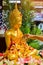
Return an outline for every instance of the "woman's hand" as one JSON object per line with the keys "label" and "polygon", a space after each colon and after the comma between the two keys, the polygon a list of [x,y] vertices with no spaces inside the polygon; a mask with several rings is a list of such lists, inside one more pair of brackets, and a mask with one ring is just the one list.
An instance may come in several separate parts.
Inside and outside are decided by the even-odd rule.
{"label": "woman's hand", "polygon": [[30,34],[24,34],[23,38],[28,39],[34,39],[34,35]]}

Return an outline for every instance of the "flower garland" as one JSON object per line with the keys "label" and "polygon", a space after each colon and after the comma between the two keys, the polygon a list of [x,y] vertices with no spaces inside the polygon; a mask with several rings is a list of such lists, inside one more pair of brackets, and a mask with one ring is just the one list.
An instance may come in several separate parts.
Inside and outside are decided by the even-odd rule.
{"label": "flower garland", "polygon": [[0,54],[0,58],[1,62],[0,60],[0,65],[23,65],[27,64],[32,65],[39,65],[37,64],[42,65],[43,65],[43,59],[38,59],[34,58],[31,56],[30,56],[27,58],[18,58],[18,62],[15,62],[13,59],[12,61],[3,57],[5,56],[1,53]]}

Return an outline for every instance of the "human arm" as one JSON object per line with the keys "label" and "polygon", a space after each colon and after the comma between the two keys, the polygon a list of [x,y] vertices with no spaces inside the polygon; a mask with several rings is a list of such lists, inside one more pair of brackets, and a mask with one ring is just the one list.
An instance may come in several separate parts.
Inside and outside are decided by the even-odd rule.
{"label": "human arm", "polygon": [[25,34],[24,37],[26,39],[34,39],[35,40],[36,39],[42,41],[43,41],[43,36],[39,35],[35,35],[29,34]]}
{"label": "human arm", "polygon": [[34,35],[34,39],[39,39],[37,40],[43,41],[43,34],[42,36],[40,35]]}

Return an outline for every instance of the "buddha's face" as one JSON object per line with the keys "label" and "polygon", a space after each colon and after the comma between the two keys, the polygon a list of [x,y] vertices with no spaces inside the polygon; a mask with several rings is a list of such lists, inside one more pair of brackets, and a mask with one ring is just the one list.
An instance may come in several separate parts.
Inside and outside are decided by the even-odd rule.
{"label": "buddha's face", "polygon": [[22,14],[20,12],[19,15],[15,16],[14,16],[13,20],[10,21],[11,27],[16,28],[16,29],[21,27],[22,21]]}
{"label": "buddha's face", "polygon": [[20,13],[16,18],[15,16],[15,21],[14,28],[20,28],[22,23],[22,14]]}

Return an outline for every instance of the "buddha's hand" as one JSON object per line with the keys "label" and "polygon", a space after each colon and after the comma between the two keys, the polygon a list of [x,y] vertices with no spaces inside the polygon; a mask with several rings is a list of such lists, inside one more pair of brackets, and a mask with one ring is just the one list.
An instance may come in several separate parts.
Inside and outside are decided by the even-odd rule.
{"label": "buddha's hand", "polygon": [[23,38],[28,39],[34,39],[35,35],[29,34],[24,34]]}

